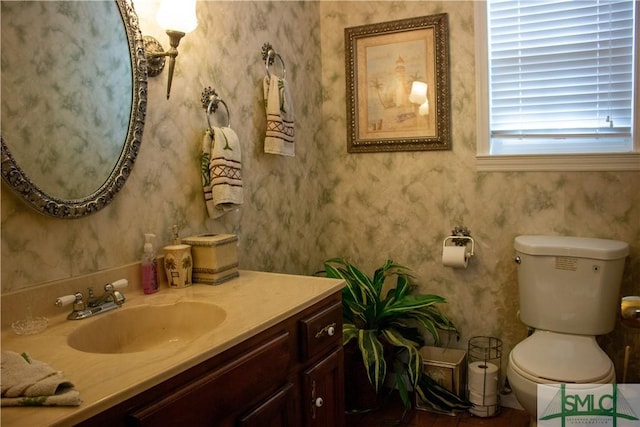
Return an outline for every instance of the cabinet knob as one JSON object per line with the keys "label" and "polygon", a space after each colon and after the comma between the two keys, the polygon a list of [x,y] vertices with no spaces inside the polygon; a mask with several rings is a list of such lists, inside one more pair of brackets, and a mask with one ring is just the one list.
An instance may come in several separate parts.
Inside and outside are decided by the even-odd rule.
{"label": "cabinet knob", "polygon": [[323,406],[324,402],[324,400],[320,397],[319,397],[315,399],[313,403],[314,403],[315,407],[317,407],[319,408]]}
{"label": "cabinet knob", "polygon": [[332,323],[325,326],[316,333],[315,338],[321,338],[323,335],[334,336],[336,332],[336,323]]}

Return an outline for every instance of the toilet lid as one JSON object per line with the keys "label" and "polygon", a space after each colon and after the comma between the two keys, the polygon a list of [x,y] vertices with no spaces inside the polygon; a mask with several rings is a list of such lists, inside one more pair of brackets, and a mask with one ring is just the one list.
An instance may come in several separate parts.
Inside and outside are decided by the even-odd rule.
{"label": "toilet lid", "polygon": [[519,344],[512,350],[510,357],[511,362],[527,374],[552,382],[565,383],[586,383],[595,382],[604,377],[611,374],[613,367],[611,360],[598,345],[594,337],[586,336],[568,335],[545,331],[537,331]]}

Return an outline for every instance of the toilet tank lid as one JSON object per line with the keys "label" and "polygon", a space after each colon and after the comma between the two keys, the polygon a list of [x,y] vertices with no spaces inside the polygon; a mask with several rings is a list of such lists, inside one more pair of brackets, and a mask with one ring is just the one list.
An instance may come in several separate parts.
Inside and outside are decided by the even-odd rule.
{"label": "toilet tank lid", "polygon": [[606,260],[612,260],[626,257],[629,252],[629,247],[627,243],[623,241],[593,238],[566,236],[523,235],[515,237],[514,248],[519,252],[531,255],[566,256]]}

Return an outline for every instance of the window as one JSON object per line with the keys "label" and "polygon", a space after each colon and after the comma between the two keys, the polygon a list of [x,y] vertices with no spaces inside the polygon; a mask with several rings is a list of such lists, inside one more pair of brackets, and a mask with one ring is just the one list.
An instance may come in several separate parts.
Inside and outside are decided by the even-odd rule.
{"label": "window", "polygon": [[640,148],[633,133],[637,128],[637,66],[634,62],[635,42],[635,0],[601,0],[579,1],[488,0],[476,3],[476,28],[478,83],[478,170],[490,170],[498,164],[512,164],[498,169],[573,169],[577,170],[612,169],[640,169]]}

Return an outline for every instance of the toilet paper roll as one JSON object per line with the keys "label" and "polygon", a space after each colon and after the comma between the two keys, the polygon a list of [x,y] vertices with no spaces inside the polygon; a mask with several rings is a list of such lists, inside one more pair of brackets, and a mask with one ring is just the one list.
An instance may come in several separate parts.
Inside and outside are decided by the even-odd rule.
{"label": "toilet paper roll", "polygon": [[483,395],[483,393],[481,392],[469,391],[469,395],[468,400],[472,403],[476,405],[488,406],[497,404],[498,398],[497,394]]}
{"label": "toilet paper roll", "polygon": [[477,405],[469,409],[469,412],[473,414],[474,415],[481,417],[490,417],[495,416],[498,412],[498,405],[485,406],[481,406]]}
{"label": "toilet paper roll", "polygon": [[485,396],[490,396],[497,395],[498,389],[498,378],[499,368],[493,363],[481,361],[483,362],[473,362],[469,365],[468,382],[468,388],[470,392],[478,393]]}
{"label": "toilet paper roll", "polygon": [[443,249],[442,259],[443,265],[449,267],[458,268],[462,268],[466,269],[468,264],[468,259],[466,255],[466,246],[444,246]]}

